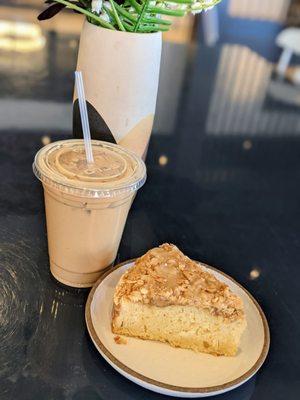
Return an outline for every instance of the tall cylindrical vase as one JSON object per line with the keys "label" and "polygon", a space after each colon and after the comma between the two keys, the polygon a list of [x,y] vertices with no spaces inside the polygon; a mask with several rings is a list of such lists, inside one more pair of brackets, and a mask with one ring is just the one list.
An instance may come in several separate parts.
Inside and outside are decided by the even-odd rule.
{"label": "tall cylindrical vase", "polygon": [[[92,138],[117,143],[133,151],[139,155],[145,157],[153,124],[158,86],[160,65],[162,39],[160,33],[141,34],[116,31],[101,28],[86,21],[83,26],[80,41],[77,69],[82,71],[83,75]],[[73,108],[73,133],[76,138],[82,137],[82,133],[77,96],[75,92]]]}

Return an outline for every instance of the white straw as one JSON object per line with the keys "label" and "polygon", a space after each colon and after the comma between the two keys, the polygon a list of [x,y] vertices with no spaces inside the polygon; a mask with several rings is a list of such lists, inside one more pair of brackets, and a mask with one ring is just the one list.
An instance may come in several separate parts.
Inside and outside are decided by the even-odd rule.
{"label": "white straw", "polygon": [[84,89],[83,80],[81,71],[75,71],[75,81],[78,99],[81,119],[83,133],[85,149],[87,161],[89,163],[93,163],[94,161],[92,150],[90,130],[88,116],[85,96]]}

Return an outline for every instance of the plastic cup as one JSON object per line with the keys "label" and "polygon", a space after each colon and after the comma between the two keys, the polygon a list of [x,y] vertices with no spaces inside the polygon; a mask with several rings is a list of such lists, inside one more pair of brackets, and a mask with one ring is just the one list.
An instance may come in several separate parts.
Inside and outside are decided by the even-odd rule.
{"label": "plastic cup", "polygon": [[52,143],[39,150],[34,159],[33,168],[34,174],[43,183],[44,193],[50,265],[51,272],[56,279],[64,284],[75,287],[88,287],[92,286],[104,270],[114,263],[128,214],[136,192],[144,183],[146,179],[146,167],[142,160],[133,153],[117,145],[99,141],[92,141],[94,164],[88,164],[85,157],[84,142],[80,139],[72,139]]}

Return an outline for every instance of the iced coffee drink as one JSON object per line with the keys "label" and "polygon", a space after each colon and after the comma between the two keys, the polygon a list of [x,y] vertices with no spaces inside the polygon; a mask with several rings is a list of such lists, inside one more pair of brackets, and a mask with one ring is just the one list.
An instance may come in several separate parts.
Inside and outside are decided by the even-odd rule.
{"label": "iced coffee drink", "polygon": [[48,145],[41,149],[36,155],[33,166],[34,173],[42,182],[44,189],[49,254],[51,271],[55,278],[64,284],[76,287],[89,287],[95,282],[102,272],[114,262],[129,210],[136,192],[144,183],[146,178],[146,169],[144,163],[139,157],[117,145],[98,141],[92,141],[94,164],[87,164],[83,141],[74,139],[56,142]]}

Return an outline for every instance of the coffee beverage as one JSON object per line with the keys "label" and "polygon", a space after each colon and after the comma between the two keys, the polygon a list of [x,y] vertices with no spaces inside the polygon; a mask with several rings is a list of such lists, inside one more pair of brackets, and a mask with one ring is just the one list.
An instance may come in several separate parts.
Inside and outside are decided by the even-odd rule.
{"label": "coffee beverage", "polygon": [[89,287],[95,282],[102,272],[114,262],[128,214],[136,191],[144,184],[146,177],[146,169],[142,160],[131,152],[117,145],[99,141],[92,141],[94,163],[88,164],[86,159],[83,140],[74,139],[51,143],[40,150],[36,155],[33,166],[34,173],[42,182],[44,189],[49,254],[51,271],[55,278],[64,284],[76,287]]}

